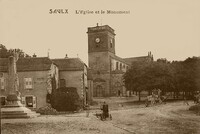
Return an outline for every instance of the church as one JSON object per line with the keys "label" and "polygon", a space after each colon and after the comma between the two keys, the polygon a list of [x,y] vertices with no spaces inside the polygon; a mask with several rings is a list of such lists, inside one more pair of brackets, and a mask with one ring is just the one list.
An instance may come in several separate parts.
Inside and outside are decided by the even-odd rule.
{"label": "church", "polygon": [[98,27],[98,23],[96,27],[89,27],[87,32],[88,36],[88,65],[90,69],[93,79],[93,97],[100,97],[121,96],[125,96],[127,95],[127,91],[123,82],[123,75],[131,66],[133,61],[140,61],[149,62],[153,61],[153,55],[149,51],[147,56],[138,57],[124,58],[120,58],[120,57],[116,55],[115,48],[115,34],[116,36],[114,29],[107,25],[99,26]]}

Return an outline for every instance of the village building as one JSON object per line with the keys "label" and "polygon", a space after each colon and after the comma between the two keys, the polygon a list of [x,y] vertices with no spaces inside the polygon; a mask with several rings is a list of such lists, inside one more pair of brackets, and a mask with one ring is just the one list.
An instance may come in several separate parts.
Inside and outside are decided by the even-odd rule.
{"label": "village building", "polygon": [[[16,64],[17,68],[17,72],[18,78],[17,82],[19,87],[19,91],[21,94],[21,100],[23,105],[30,108],[31,109],[36,109],[41,107],[46,106],[46,105],[48,101],[47,95],[51,93],[53,88],[58,88],[58,67],[47,57],[28,57],[26,58],[19,58]],[[6,96],[9,94],[8,89],[8,59],[10,58],[0,58],[0,80],[1,96],[0,94],[1,100],[1,105],[5,105]]]}
{"label": "village building", "polygon": [[[17,68],[18,81],[19,85],[19,91],[21,94],[22,103],[23,105],[32,109],[37,109],[44,106],[48,103],[50,103],[50,97],[53,91],[60,87],[73,87],[77,89],[77,93],[84,104],[92,102],[92,91],[93,83],[91,73],[88,80],[87,73],[87,65],[83,62],[82,62],[80,58],[74,58],[52,59],[52,60],[47,57],[39,57],[33,56],[35,57],[19,58],[16,64]],[[8,59],[10,58],[0,58],[0,83],[1,93],[0,98],[1,96],[1,105],[6,105],[6,97],[9,93],[7,89],[8,87]]]}
{"label": "village building", "polygon": [[87,32],[88,36],[88,64],[91,69],[91,71],[93,79],[93,96],[96,97],[117,96],[125,96],[127,95],[127,91],[123,82],[123,75],[128,69],[132,64],[132,62],[137,61],[143,61],[148,62],[153,61],[153,57],[149,51],[148,56],[139,57],[125,58],[121,58],[116,55],[115,48],[115,35],[114,29],[107,25],[99,26],[98,25],[95,27],[89,27]]}
{"label": "village building", "polygon": [[58,66],[59,72],[59,87],[75,87],[77,90],[77,92],[81,100],[83,100],[83,103],[86,104],[88,100],[88,94],[91,87],[89,89],[88,87],[87,69],[87,65],[79,58],[71,58],[65,57],[67,58],[59,59],[52,59],[53,62]]}

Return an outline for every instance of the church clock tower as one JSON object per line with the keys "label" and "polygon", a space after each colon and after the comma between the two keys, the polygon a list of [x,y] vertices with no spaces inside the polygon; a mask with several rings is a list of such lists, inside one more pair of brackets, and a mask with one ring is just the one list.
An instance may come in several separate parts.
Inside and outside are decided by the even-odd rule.
{"label": "church clock tower", "polygon": [[111,27],[107,25],[99,26],[98,25],[95,27],[89,27],[87,32],[88,36],[88,60],[89,64],[88,64],[92,71],[94,82],[94,96],[100,97],[107,96],[109,95],[110,91],[110,78],[111,62],[110,57],[111,55],[115,55],[115,35],[114,31]]}
{"label": "church clock tower", "polygon": [[102,26],[98,26],[98,24],[96,27],[92,27],[88,28],[88,51],[89,53],[96,52],[104,52],[108,51],[115,54],[115,34],[113,29],[107,25]]}

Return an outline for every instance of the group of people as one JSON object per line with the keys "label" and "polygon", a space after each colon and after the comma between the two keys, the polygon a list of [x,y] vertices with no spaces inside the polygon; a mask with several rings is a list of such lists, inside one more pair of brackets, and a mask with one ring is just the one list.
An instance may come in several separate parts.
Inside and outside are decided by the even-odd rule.
{"label": "group of people", "polygon": [[159,89],[153,89],[152,92],[152,94],[148,96],[147,95],[147,99],[145,105],[148,106],[149,106],[150,103],[152,105],[158,102],[161,103],[166,99],[166,97],[161,95],[161,92],[163,92]]}

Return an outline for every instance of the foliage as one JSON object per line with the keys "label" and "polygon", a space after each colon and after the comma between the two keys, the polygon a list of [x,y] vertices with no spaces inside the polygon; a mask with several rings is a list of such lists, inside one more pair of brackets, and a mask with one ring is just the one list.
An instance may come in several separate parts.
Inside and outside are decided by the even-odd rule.
{"label": "foliage", "polygon": [[125,87],[129,90],[141,92],[139,91],[150,91],[155,88],[158,88],[165,92],[193,92],[197,90],[200,90],[200,58],[198,57],[193,57],[191,58],[187,58],[186,60],[182,61],[174,61],[171,63],[165,59],[158,59],[157,61],[153,62],[134,62],[131,67],[124,75],[124,79]]}
{"label": "foliage", "polygon": [[51,100],[52,106],[54,108],[58,111],[75,111],[80,109],[81,107],[82,109],[82,101],[79,96],[77,92],[77,89],[73,87],[62,87],[57,89],[53,92]]}
{"label": "foliage", "polygon": [[57,113],[56,109],[52,108],[51,105],[47,105],[47,106],[39,108],[36,112],[41,114],[42,115],[56,115]]}
{"label": "foliage", "polygon": [[175,87],[177,91],[192,92],[199,90],[200,86],[199,84],[200,80],[200,59],[198,57],[194,57],[192,58],[187,58],[185,61],[175,62],[172,63],[172,68],[174,69],[174,73]]}
{"label": "foliage", "polygon": [[155,88],[159,88],[165,90],[170,89],[168,88],[173,88],[172,71],[173,70],[170,70],[169,64],[164,63],[160,62],[150,62],[146,63],[142,62],[134,62],[132,65],[131,69],[128,70],[124,75],[124,79],[125,85],[128,90],[137,91],[150,91]]}
{"label": "foliage", "polygon": [[23,52],[23,50],[19,49],[10,49],[8,50],[4,45],[0,44],[0,58],[7,58],[12,55],[14,54],[11,52],[15,51],[18,52],[20,58],[21,57],[31,57],[29,55]]}

